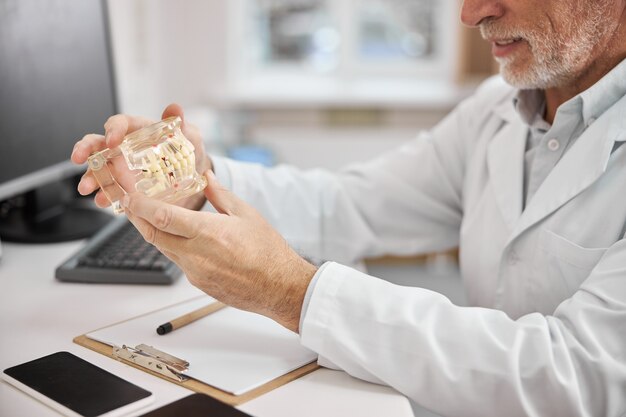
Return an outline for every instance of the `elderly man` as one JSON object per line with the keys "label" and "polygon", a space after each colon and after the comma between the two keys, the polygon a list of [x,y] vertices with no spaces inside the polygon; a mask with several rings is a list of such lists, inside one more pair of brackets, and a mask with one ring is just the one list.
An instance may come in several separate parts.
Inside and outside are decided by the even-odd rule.
{"label": "elderly man", "polygon": [[[175,206],[131,194],[125,201],[129,217],[145,237],[183,268],[192,284],[230,305],[263,314],[300,334],[302,343],[353,376],[392,386],[419,403],[443,415],[484,416],[623,416],[626,409],[626,147],[621,146],[626,140],[626,0],[464,0],[462,22],[479,27],[500,65],[501,78],[491,79],[433,129],[406,145],[365,164],[350,167],[335,175],[321,171],[302,172],[288,167],[269,169],[201,155],[197,160],[210,182],[204,193]],[[343,265],[365,257],[387,254],[408,255],[457,247],[470,307],[457,307],[441,294],[422,289],[395,286]],[[125,134],[149,122],[120,114],[105,123],[106,136],[88,135],[74,147],[73,160],[81,164],[93,150],[119,144]],[[97,189],[89,172],[78,187],[84,195]],[[298,256],[299,252],[315,259],[334,260],[317,268]],[[218,213],[195,211],[208,199]],[[189,125],[184,130],[198,147],[202,143]],[[163,115],[183,114],[178,106],[169,106]],[[107,200],[99,193],[95,201],[104,206]]]}

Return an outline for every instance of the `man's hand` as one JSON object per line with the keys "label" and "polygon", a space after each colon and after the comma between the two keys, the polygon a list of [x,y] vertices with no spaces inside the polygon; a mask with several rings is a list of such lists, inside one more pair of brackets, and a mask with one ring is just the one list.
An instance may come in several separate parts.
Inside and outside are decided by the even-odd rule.
{"label": "man's hand", "polygon": [[[72,161],[77,164],[84,164],[91,154],[106,148],[113,148],[119,146],[126,135],[154,123],[154,121],[149,119],[119,114],[109,118],[104,125],[105,131],[105,136],[94,134],[88,134],[75,144],[71,157]],[[204,149],[202,138],[197,128],[190,124],[185,122],[182,108],[176,104],[170,104],[163,112],[162,119],[178,115],[182,120],[181,128],[184,135],[195,146],[196,170],[200,173],[212,168],[212,164]],[[83,195],[88,195],[98,190],[98,183],[89,169],[83,176],[78,186],[78,191]],[[200,194],[190,197],[177,203],[182,206],[192,209],[199,209],[205,202],[204,195]],[[98,191],[95,197],[96,204],[101,207],[108,207],[110,203],[102,191]],[[122,178],[116,178],[125,189],[130,191],[135,184],[131,177],[125,179],[122,174]],[[125,172],[128,168],[115,170],[119,173]],[[118,162],[123,162],[123,157]]]}
{"label": "man's hand", "polygon": [[204,195],[219,213],[193,211],[145,197],[139,193],[128,194],[123,201],[128,217],[147,241],[153,244],[182,268],[191,283],[214,298],[237,308],[263,314],[295,332],[299,332],[299,322],[303,300],[309,283],[316,271],[316,267],[307,262],[291,249],[283,238],[264,220],[258,212],[218,184],[212,172],[208,170],[205,174],[209,182]]}

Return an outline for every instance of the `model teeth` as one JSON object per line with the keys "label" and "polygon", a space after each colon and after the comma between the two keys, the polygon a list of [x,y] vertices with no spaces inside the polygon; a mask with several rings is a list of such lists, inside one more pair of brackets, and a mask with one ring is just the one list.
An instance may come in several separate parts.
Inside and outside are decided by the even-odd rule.
{"label": "model teeth", "polygon": [[195,167],[194,145],[186,139],[179,128],[181,122],[179,118],[170,118],[140,130],[126,137],[119,148],[107,149],[92,154],[88,159],[89,166],[102,190],[111,203],[116,214],[124,212],[120,201],[125,194],[132,191],[122,188],[111,171],[113,159],[118,158],[126,162],[129,170],[134,176],[136,190],[151,197],[155,197],[164,201],[173,201],[196,193],[206,187],[206,180],[197,173]]}
{"label": "model teeth", "polygon": [[162,138],[163,142],[154,149],[154,153],[150,152],[146,153],[147,159],[142,156],[143,179],[137,182],[136,189],[151,197],[172,188],[176,189],[179,188],[180,182],[186,178],[192,177],[195,171],[195,162],[193,145],[186,140],[183,140],[176,135],[172,135]]}

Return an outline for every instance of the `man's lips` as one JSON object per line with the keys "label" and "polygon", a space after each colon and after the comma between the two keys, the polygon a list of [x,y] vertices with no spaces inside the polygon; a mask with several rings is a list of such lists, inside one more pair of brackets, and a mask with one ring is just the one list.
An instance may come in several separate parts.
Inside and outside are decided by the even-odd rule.
{"label": "man's lips", "polygon": [[499,46],[505,46],[521,40],[523,38],[511,38],[513,39],[509,39],[493,40],[492,42],[498,45]]}
{"label": "man's lips", "polygon": [[512,52],[522,43],[523,39],[521,38],[513,38],[509,39],[489,39],[492,44],[492,52],[495,57],[504,57]]}

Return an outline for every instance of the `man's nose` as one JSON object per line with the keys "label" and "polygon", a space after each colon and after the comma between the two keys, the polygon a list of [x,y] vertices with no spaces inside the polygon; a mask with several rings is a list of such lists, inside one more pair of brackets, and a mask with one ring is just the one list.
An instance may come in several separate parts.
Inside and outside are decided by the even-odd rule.
{"label": "man's nose", "polygon": [[497,18],[501,17],[504,11],[504,7],[501,0],[464,0],[461,11],[461,20],[465,25],[473,27],[478,26],[483,20]]}

